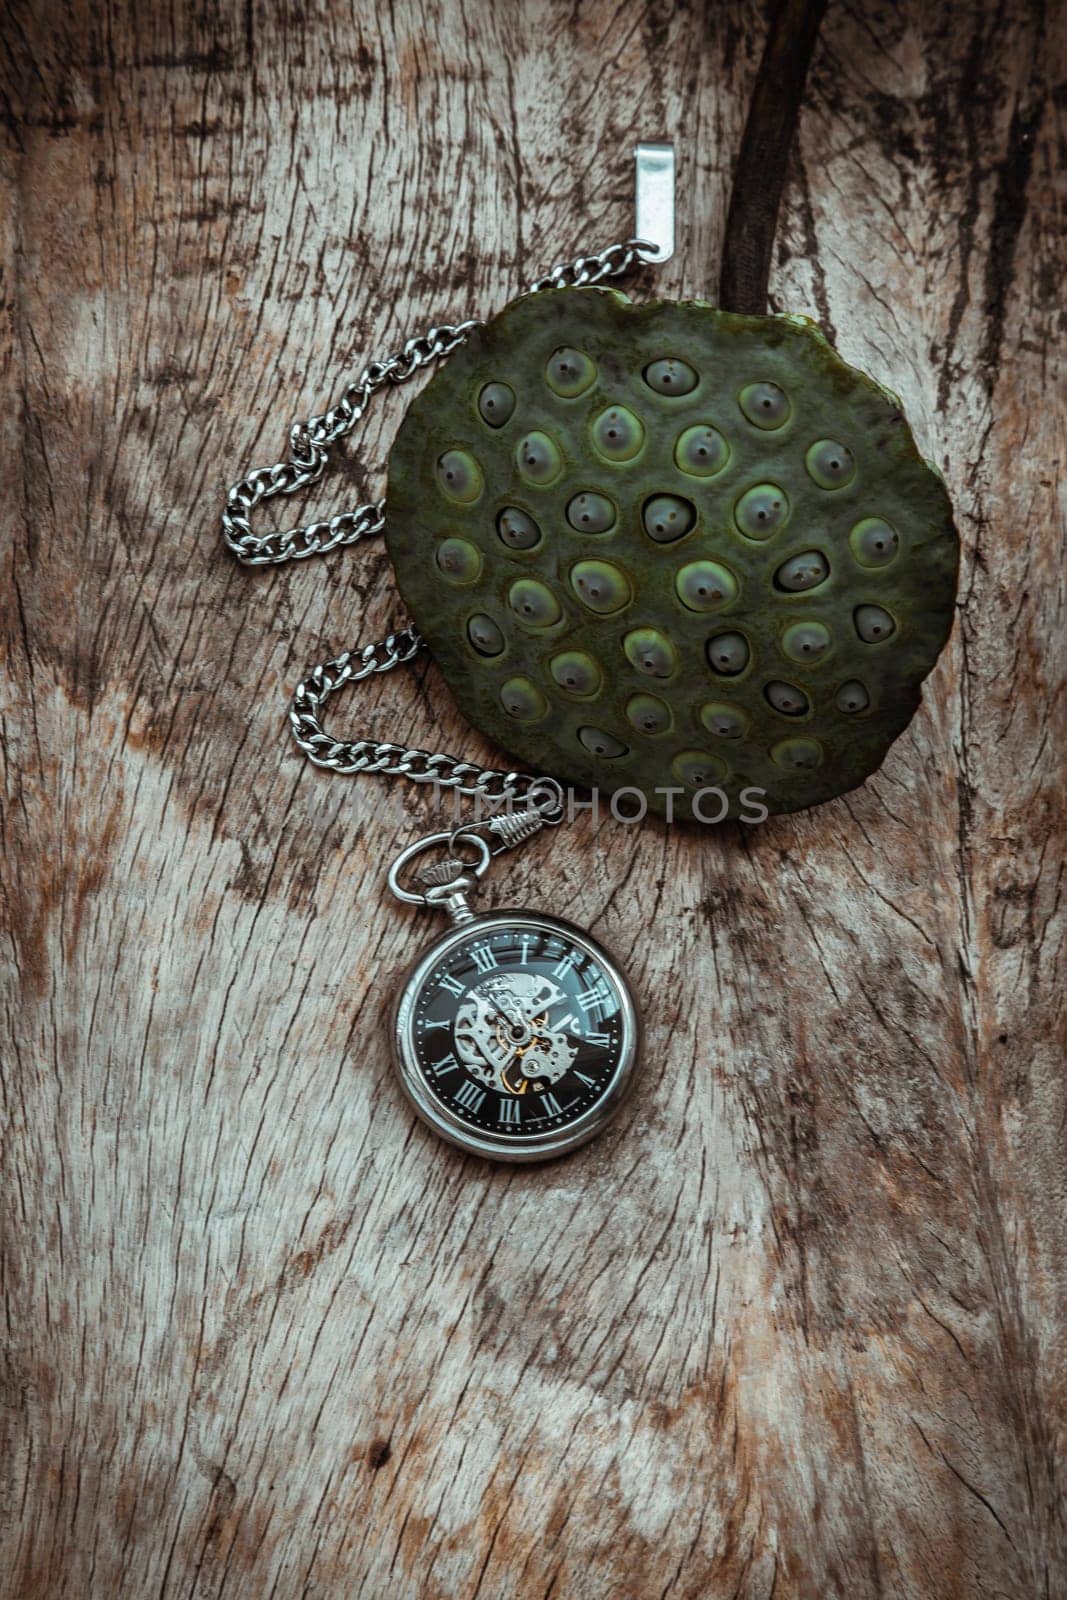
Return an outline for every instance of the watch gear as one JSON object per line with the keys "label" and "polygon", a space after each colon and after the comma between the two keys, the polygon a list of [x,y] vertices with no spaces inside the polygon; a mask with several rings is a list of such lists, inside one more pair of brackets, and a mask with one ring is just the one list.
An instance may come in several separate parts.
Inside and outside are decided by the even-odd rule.
{"label": "watch gear", "polygon": [[471,1074],[485,1085],[510,1094],[523,1094],[530,1080],[553,1084],[565,1075],[578,1052],[562,1030],[548,1027],[550,1008],[566,998],[560,988],[547,977],[526,972],[490,976],[471,989],[457,1013],[454,1034],[456,1053]]}

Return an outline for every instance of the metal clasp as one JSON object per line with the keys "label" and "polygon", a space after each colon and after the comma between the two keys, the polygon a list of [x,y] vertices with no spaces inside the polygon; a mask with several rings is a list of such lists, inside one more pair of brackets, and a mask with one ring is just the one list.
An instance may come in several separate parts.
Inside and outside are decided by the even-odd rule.
{"label": "metal clasp", "polygon": [[644,260],[660,265],[673,257],[675,246],[675,184],[676,162],[673,144],[663,142],[642,142],[635,147],[636,179],[636,207],[635,230],[636,237],[654,247],[655,253],[643,252]]}

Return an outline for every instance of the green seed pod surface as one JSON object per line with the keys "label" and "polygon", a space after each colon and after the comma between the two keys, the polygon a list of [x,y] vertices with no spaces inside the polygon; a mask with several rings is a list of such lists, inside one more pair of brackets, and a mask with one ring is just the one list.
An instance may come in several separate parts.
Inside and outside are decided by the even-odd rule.
{"label": "green seed pod surface", "polygon": [[679,435],[674,453],[675,464],[685,474],[701,478],[711,477],[722,471],[729,461],[729,447],[723,435],[711,424],[697,424],[687,428]]}
{"label": "green seed pod surface", "polygon": [[697,386],[699,380],[696,371],[686,362],[678,359],[666,358],[650,363],[644,373],[645,382],[657,395],[680,396],[692,392]]}
{"label": "green seed pod surface", "polygon": [[690,611],[708,613],[720,610],[737,598],[738,584],[732,573],[719,562],[701,560],[688,563],[679,569],[675,577],[675,592],[683,605]]}
{"label": "green seed pod surface", "polygon": [[477,613],[469,619],[467,626],[467,634],[471,644],[480,655],[491,657],[500,655],[505,650],[505,639],[500,627],[492,618],[483,613]]}
{"label": "green seed pod surface", "polygon": [[540,528],[537,523],[528,513],[517,507],[507,507],[498,514],[496,524],[499,535],[504,544],[513,549],[530,549],[537,545],[541,536]]}
{"label": "green seed pod surface", "polygon": [[786,394],[775,383],[759,382],[745,386],[740,393],[738,403],[743,414],[750,423],[763,430],[776,430],[784,426],[791,414],[790,403]]}
{"label": "green seed pod surface", "polygon": [[671,677],[677,668],[677,652],[669,637],[659,630],[649,627],[642,627],[627,633],[623,642],[626,658],[635,670],[646,676],[665,679]]}
{"label": "green seed pod surface", "polygon": [[825,556],[820,551],[808,551],[790,558],[777,569],[774,582],[777,588],[790,592],[804,592],[822,583],[829,575],[829,566]]}
{"label": "green seed pod surface", "polygon": [[490,427],[500,428],[508,421],[514,412],[516,400],[515,393],[507,383],[491,382],[483,387],[478,398],[478,410],[481,417]]}
{"label": "green seed pod surface", "polygon": [[719,738],[735,740],[743,738],[749,730],[750,719],[745,712],[737,707],[720,702],[708,702],[700,709],[700,719],[705,729]]}
{"label": "green seed pod surface", "polygon": [[656,735],[667,731],[672,725],[672,717],[670,709],[666,702],[655,696],[647,694],[638,694],[631,697],[626,703],[626,714],[629,721],[637,730],[647,735]]}
{"label": "green seed pod surface", "polygon": [[629,580],[621,569],[607,562],[596,560],[586,560],[577,563],[571,570],[571,584],[578,599],[591,611],[601,615],[610,615],[622,609],[633,598]]}
{"label": "green seed pod surface", "polygon": [[643,426],[634,413],[623,406],[612,405],[594,419],[591,430],[593,443],[597,453],[610,461],[623,462],[632,460],[639,452],[644,442],[645,434]]}
{"label": "green seed pod surface", "polygon": [[483,560],[478,547],[463,538],[451,537],[443,540],[438,546],[436,553],[436,564],[443,577],[454,584],[469,584],[475,581],[481,572]]}
{"label": "green seed pod surface", "polygon": [[550,672],[555,683],[569,695],[584,697],[598,694],[603,685],[603,671],[595,658],[583,651],[572,650],[558,653],[550,659]]}
{"label": "green seed pod surface", "polygon": [[572,498],[566,509],[567,521],[575,531],[593,534],[603,533],[612,527],[617,519],[616,506],[607,496],[593,491],[586,491]]}
{"label": "green seed pod surface", "polygon": [[633,305],[615,290],[563,288],[522,298],[471,333],[410,406],[389,462],[385,535],[404,602],[468,719],[518,761],[577,786],[642,789],[652,809],[665,809],[664,789],[683,787],[673,813],[686,817],[705,777],[728,795],[730,815],[745,814],[744,790],[760,790],[770,812],[792,811],[847,791],[875,770],[916,709],[921,686],[947,636],[953,615],[958,546],[944,484],[919,456],[896,399],[840,359],[813,325],[797,318],[732,316],[700,303]]}
{"label": "green seed pod surface", "polygon": [[596,380],[597,370],[595,363],[584,350],[564,346],[553,352],[546,363],[545,380],[551,391],[560,398],[576,398],[589,389]]}
{"label": "green seed pod surface", "polygon": [[615,759],[625,754],[628,747],[612,734],[604,730],[590,726],[583,726],[578,729],[578,738],[583,747],[595,756],[607,759]]}
{"label": "green seed pod surface", "polygon": [[536,628],[550,627],[559,620],[561,613],[560,604],[552,590],[538,579],[528,577],[518,579],[510,586],[508,598],[512,609],[517,617],[528,626]]}

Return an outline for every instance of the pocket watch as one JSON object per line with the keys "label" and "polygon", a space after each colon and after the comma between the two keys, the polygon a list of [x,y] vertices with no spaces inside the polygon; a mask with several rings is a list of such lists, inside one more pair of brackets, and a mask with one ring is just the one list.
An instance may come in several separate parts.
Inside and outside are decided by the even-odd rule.
{"label": "pocket watch", "polygon": [[[466,898],[488,867],[493,850],[476,825],[421,838],[398,855],[389,873],[389,886],[403,902],[444,909],[452,925],[415,960],[403,979],[393,1010],[391,1039],[401,1086],[417,1115],[440,1136],[469,1153],[507,1162],[536,1162],[568,1153],[598,1134],[618,1112],[630,1086],[639,1051],[639,1019],[627,981],[612,956],[589,933],[560,918],[530,909],[503,909],[475,915]],[[402,875],[417,855],[444,846],[448,855],[415,874],[419,888],[406,887]],[[492,837],[528,830],[535,812],[487,823]],[[473,846],[473,861],[458,853]]]}

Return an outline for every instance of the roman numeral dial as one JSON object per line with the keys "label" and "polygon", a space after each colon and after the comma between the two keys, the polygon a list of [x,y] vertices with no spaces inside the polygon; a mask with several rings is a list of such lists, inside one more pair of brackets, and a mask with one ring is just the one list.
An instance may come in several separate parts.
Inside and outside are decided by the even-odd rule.
{"label": "roman numeral dial", "polygon": [[564,923],[532,913],[500,913],[478,918],[444,936],[419,965],[398,1009],[398,1062],[405,1087],[418,1113],[446,1138],[478,1153],[523,1160],[559,1153],[596,1132],[616,1109],[635,1057],[636,1037],[632,1001],[617,968],[593,940]]}

